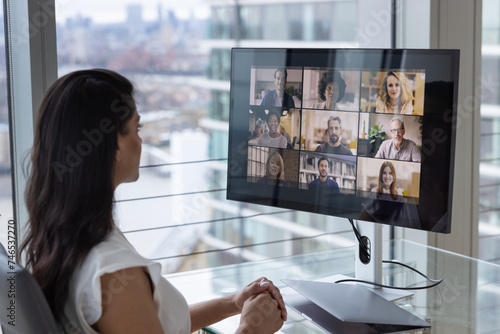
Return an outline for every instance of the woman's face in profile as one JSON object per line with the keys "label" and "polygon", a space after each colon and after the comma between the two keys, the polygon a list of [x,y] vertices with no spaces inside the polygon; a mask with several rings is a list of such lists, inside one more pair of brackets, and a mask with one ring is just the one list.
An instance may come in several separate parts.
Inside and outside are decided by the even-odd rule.
{"label": "woman's face in profile", "polygon": [[327,102],[331,104],[335,104],[336,103],[339,96],[339,88],[337,84],[333,82],[329,82],[331,83],[328,83],[325,89],[325,97]]}
{"label": "woman's face in profile", "polygon": [[126,134],[118,134],[117,142],[118,146],[116,158],[114,174],[115,174],[115,186],[124,182],[132,182],[137,180],[139,176],[139,166],[142,147],[142,140],[138,133],[141,126],[140,121],[140,117],[135,110],[134,114],[126,124]]}
{"label": "woman's face in profile", "polygon": [[268,175],[270,178],[277,179],[279,174],[281,171],[281,165],[279,160],[275,158],[274,158],[269,161],[268,171]]}
{"label": "woman's face in profile", "polygon": [[397,99],[400,95],[401,91],[400,84],[399,80],[394,76],[390,75],[392,76],[388,76],[387,81],[387,90],[388,94],[391,99]]}
{"label": "woman's face in profile", "polygon": [[384,168],[381,179],[382,182],[384,187],[388,189],[392,184],[394,179],[392,173],[391,168],[388,166]]}

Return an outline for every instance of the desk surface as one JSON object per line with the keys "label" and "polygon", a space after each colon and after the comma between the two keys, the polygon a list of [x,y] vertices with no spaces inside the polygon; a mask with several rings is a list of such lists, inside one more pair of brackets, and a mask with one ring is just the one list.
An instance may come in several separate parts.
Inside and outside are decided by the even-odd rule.
{"label": "desk surface", "polygon": [[[432,324],[432,333],[497,333],[500,326],[500,266],[471,258],[402,240],[384,244],[384,250],[391,249],[394,259],[408,264],[433,278],[445,279],[439,286],[424,290],[416,290],[413,296],[397,301],[398,305],[426,320]],[[290,279],[315,280],[336,274],[354,275],[354,247],[241,264],[175,274],[167,276],[168,280],[181,291],[189,303],[193,303],[232,293],[238,290],[258,277],[265,276],[272,280],[280,288],[285,287],[280,279]],[[402,267],[383,266],[384,283],[401,286],[422,286],[428,283],[418,275]],[[282,333],[323,333],[320,329],[297,313],[288,309],[289,319],[282,328]],[[233,333],[238,324],[239,318],[235,316],[215,325],[214,328],[223,333]]]}

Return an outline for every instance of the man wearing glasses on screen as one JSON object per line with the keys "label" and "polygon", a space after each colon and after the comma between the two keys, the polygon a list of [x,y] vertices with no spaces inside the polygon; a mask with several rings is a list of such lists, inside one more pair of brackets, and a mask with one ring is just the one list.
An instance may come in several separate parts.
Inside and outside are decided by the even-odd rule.
{"label": "man wearing glasses on screen", "polygon": [[421,155],[416,144],[412,140],[404,139],[405,129],[403,120],[398,117],[394,117],[390,123],[390,131],[392,139],[386,140],[381,144],[379,149],[374,158],[379,158],[397,160],[416,162],[421,162]]}

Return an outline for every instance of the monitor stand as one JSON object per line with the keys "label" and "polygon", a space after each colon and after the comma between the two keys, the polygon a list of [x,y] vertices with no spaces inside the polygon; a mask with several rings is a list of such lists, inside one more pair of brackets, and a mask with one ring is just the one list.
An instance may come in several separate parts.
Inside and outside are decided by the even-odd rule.
{"label": "monitor stand", "polygon": [[[385,333],[398,333],[425,329],[430,328],[430,324],[396,305],[392,301],[410,296],[414,293],[403,290],[384,288],[375,288],[371,285],[351,282],[336,284],[338,280],[354,278],[343,275],[334,275],[315,281],[281,280],[295,291],[291,293],[283,291],[283,297],[286,304],[323,329],[328,333],[336,334],[349,332],[364,333],[380,332]],[[357,228],[364,240],[368,237],[371,255],[369,263],[363,259],[363,255],[357,248],[356,255],[355,279],[383,284],[382,277],[382,225],[373,223],[357,222]],[[369,291],[373,292],[382,298],[372,295]],[[373,324],[379,329],[374,331]],[[351,285],[342,287],[341,284]]]}
{"label": "monitor stand", "polygon": [[[383,242],[382,233],[383,226],[379,224],[360,221],[356,221],[357,228],[361,235],[362,236],[367,238],[371,256],[368,262],[366,261],[365,257],[360,250],[357,243],[355,254],[355,279],[383,284],[382,275],[383,257],[382,259]],[[395,289],[376,287],[367,284],[357,283],[364,286],[387,300],[392,301],[408,297],[414,294],[410,291]],[[345,275],[333,275],[324,280],[325,281],[335,282],[344,279],[351,279],[353,278]]]}

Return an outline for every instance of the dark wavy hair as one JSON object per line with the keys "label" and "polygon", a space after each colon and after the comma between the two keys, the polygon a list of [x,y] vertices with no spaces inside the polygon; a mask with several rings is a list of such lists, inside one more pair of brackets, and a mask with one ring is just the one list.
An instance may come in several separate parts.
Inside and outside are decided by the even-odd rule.
{"label": "dark wavy hair", "polygon": [[275,116],[277,118],[278,124],[280,123],[281,119],[281,113],[277,111],[273,110],[271,110],[266,116],[266,123],[270,123],[269,122],[271,116]]}
{"label": "dark wavy hair", "polygon": [[325,92],[326,88],[329,83],[336,83],[339,89],[339,96],[336,102],[340,102],[344,97],[346,88],[346,84],[339,71],[333,70],[328,70],[323,73],[318,83],[318,94],[322,101],[326,100]]}
{"label": "dark wavy hair", "polygon": [[27,235],[20,248],[19,255],[26,255],[26,264],[41,287],[57,320],[61,322],[64,306],[68,297],[71,278],[92,248],[105,239],[115,225],[112,217],[114,185],[113,178],[118,134],[126,133],[126,124],[135,112],[134,89],[130,81],[115,72],[99,69],[74,72],[61,77],[49,89],[40,106],[29,168],[29,174],[25,195],[29,217]]}

